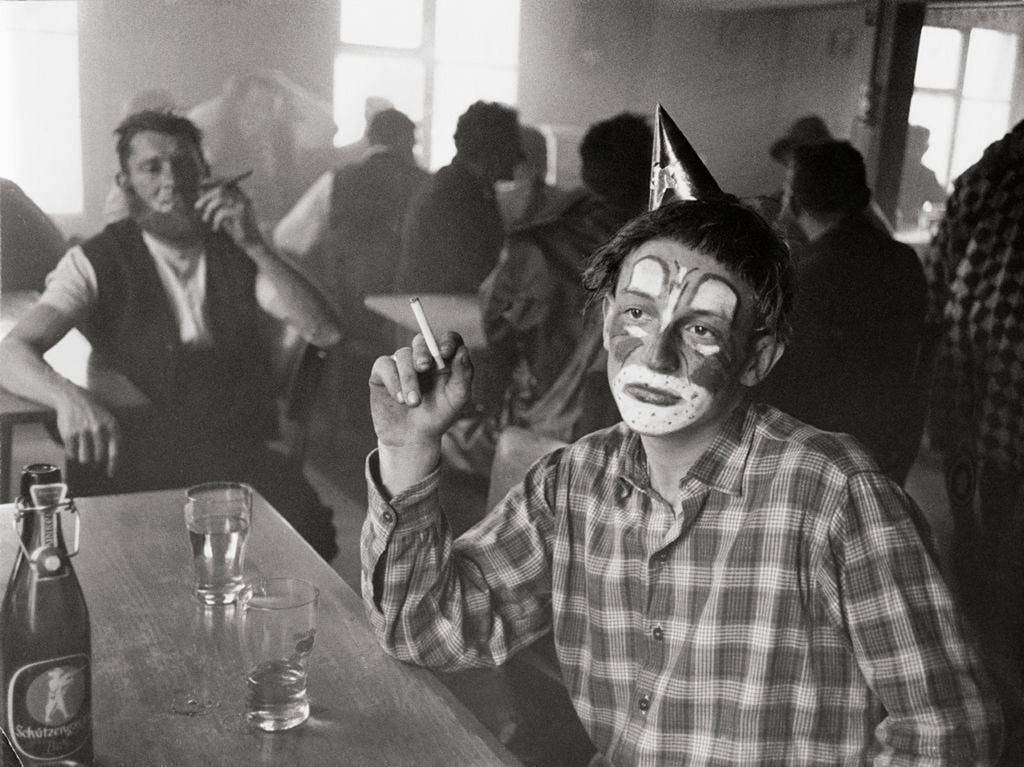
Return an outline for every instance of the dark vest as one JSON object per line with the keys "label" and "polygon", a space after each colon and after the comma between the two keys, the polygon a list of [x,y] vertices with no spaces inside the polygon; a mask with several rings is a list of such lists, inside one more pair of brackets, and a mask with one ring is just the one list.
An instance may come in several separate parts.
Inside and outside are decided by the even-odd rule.
{"label": "dark vest", "polygon": [[192,444],[266,438],[274,433],[275,421],[267,355],[256,328],[259,308],[255,300],[256,265],[226,236],[213,233],[206,238],[206,318],[215,343],[212,349],[191,350],[182,346],[173,310],[137,225],[130,218],[112,224],[81,245],[97,276],[98,305],[81,330],[105,363],[126,375],[154,404],[156,421],[167,431],[169,444]]}

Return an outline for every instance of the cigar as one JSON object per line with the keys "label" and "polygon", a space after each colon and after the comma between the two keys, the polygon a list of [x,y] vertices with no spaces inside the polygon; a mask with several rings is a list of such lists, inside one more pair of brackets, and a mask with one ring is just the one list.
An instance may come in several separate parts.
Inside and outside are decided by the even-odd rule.
{"label": "cigar", "polygon": [[200,189],[207,189],[219,186],[231,186],[239,183],[253,174],[253,169],[250,169],[233,177],[225,179],[213,178],[203,180],[200,184]]}
{"label": "cigar", "polygon": [[410,299],[410,305],[429,351],[434,359],[439,370],[445,369],[445,363],[442,357],[437,343],[425,315],[420,301],[418,297],[414,297]]}

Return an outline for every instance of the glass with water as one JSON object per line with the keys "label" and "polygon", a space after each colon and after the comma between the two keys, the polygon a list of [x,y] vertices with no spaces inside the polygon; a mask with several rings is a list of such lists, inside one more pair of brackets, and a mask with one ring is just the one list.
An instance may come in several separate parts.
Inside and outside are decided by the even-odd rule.
{"label": "glass with water", "polygon": [[185,514],[192,552],[194,592],[200,601],[208,605],[234,603],[244,584],[243,577],[245,545],[250,527],[253,489],[246,484],[234,482],[213,482],[190,487],[186,492]]}
{"label": "glass with water", "polygon": [[245,715],[250,723],[264,731],[279,731],[297,726],[309,717],[310,709],[307,688],[306,662],[312,651],[316,632],[319,590],[307,581],[293,578],[269,578],[252,581],[239,597],[241,646],[247,669],[248,696]]}

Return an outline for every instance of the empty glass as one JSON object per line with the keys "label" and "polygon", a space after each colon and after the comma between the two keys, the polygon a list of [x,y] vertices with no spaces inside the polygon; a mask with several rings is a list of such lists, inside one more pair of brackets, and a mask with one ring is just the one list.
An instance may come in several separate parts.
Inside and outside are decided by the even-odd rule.
{"label": "empty glass", "polygon": [[306,662],[313,648],[316,629],[319,590],[307,581],[291,578],[269,578],[256,580],[249,584],[239,597],[241,646],[247,670],[248,693],[246,715],[249,722],[262,730],[275,731],[292,728],[304,722],[309,715]]}

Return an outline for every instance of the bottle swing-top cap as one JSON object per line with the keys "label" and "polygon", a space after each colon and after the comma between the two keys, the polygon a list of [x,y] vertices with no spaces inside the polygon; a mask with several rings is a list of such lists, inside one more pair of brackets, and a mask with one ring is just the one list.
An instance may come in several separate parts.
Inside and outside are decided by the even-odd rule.
{"label": "bottle swing-top cap", "polygon": [[650,186],[649,210],[653,210],[672,200],[692,200],[715,196],[722,196],[723,192],[701,159],[667,112],[659,103],[657,107]]}
{"label": "bottle swing-top cap", "polygon": [[[52,575],[60,570],[66,557],[73,556],[79,552],[80,522],[73,500],[69,494],[67,484],[60,481],[61,475],[59,468],[48,464],[34,464],[25,468],[22,477],[22,494],[17,500],[13,522],[18,541],[23,553],[41,575]],[[27,513],[40,513],[44,532],[42,545],[29,552],[19,530],[19,523]],[[68,551],[58,544],[55,529],[54,515],[63,511],[69,512],[74,522],[72,545]]]}

